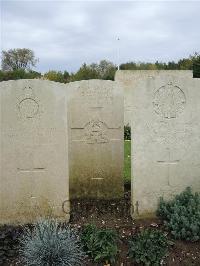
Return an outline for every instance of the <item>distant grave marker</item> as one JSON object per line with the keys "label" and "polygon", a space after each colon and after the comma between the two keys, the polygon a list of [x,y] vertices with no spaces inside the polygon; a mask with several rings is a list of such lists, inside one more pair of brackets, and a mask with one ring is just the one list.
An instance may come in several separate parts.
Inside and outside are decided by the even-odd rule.
{"label": "distant grave marker", "polygon": [[70,129],[69,137],[70,141],[70,150],[69,154],[70,162],[70,198],[120,198],[123,194],[123,92],[113,81],[93,80],[74,82],[67,85],[67,92],[70,96],[68,100],[69,125]]}

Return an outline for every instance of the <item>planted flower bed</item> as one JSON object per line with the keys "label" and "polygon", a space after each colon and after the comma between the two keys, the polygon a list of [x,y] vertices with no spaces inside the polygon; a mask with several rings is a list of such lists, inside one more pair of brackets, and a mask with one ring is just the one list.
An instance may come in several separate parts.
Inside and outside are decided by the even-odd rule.
{"label": "planted flower bed", "polygon": [[[39,251],[42,251],[43,258],[53,259],[57,262],[43,265],[107,265],[123,266],[140,265],[174,265],[200,265],[200,243],[196,236],[198,235],[197,229],[190,231],[190,241],[189,240],[176,240],[177,236],[171,229],[170,217],[176,222],[173,211],[179,206],[179,213],[184,217],[184,205],[190,202],[190,206],[196,206],[191,210],[189,219],[197,222],[192,224],[192,228],[198,226],[198,221],[192,218],[192,213],[195,218],[198,213],[198,209],[199,203],[197,195],[192,195],[190,190],[187,190],[170,202],[161,203],[158,213],[164,216],[159,219],[134,221],[130,217],[128,210],[130,206],[129,194],[125,193],[125,198],[120,201],[100,202],[102,201],[73,201],[70,225],[45,222],[44,224],[32,226],[25,229],[21,227],[13,227],[3,226],[0,230],[0,265],[26,265],[24,260],[25,253],[21,252],[29,248],[34,247],[35,238],[40,245]],[[60,264],[57,255],[52,258],[53,250],[59,246],[60,248],[59,258],[63,256],[67,259],[65,264]],[[72,260],[72,264],[66,264],[70,257]],[[28,265],[42,265],[38,263]],[[45,248],[41,247],[45,242]],[[194,239],[191,232],[194,232]],[[166,210],[168,210],[166,219]],[[38,235],[39,231],[42,235]],[[55,244],[58,240],[59,244]]]}

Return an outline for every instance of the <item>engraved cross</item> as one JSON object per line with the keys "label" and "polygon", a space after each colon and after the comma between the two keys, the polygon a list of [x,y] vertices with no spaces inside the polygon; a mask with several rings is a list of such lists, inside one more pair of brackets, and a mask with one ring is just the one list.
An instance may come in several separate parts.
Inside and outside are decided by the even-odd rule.
{"label": "engraved cross", "polygon": [[167,165],[167,173],[168,181],[168,185],[170,185],[169,178],[170,180],[170,167],[171,165],[175,165],[181,160],[172,160],[171,157],[171,153],[170,148],[167,148],[167,152],[168,158],[167,160],[158,160],[157,162],[162,164],[163,165]]}

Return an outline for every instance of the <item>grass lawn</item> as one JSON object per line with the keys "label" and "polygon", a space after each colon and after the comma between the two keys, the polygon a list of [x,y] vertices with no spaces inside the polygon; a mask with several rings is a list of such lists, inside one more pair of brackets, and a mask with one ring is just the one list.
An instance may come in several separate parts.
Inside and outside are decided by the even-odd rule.
{"label": "grass lawn", "polygon": [[130,183],[131,181],[131,141],[127,140],[125,140],[124,143],[124,183]]}

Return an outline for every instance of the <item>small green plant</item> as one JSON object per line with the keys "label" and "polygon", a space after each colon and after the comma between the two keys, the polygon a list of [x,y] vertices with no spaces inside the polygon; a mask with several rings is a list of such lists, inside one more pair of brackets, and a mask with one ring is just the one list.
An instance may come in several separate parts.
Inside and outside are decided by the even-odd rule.
{"label": "small green plant", "polygon": [[124,126],[124,140],[131,140],[131,127],[127,124],[128,125]]}
{"label": "small green plant", "polygon": [[83,265],[83,261],[85,257],[84,253],[81,247],[81,244],[75,231],[68,226],[62,226],[55,220],[46,219],[48,220],[42,220],[36,223],[33,229],[29,228],[26,228],[22,239],[21,240],[20,251],[20,255],[23,261],[23,265],[34,266],[51,266],[55,265],[62,266],[66,265],[69,266],[76,266]]}
{"label": "small green plant", "polygon": [[161,232],[157,230],[150,229],[146,229],[134,236],[132,238],[129,242],[129,256],[134,259],[137,263],[141,263],[145,265],[152,265],[157,266],[155,265],[160,265],[162,259],[166,256],[168,247],[168,241],[166,236]]}
{"label": "small green plant", "polygon": [[115,231],[108,229],[99,229],[94,225],[90,224],[85,226],[83,230],[81,239],[84,247],[88,255],[90,255],[95,262],[104,262],[108,263],[111,262],[111,263],[115,262],[115,259],[118,252],[117,242],[118,238],[117,234]]}
{"label": "small green plant", "polygon": [[178,195],[172,200],[168,202],[166,202],[161,198],[158,209],[157,214],[159,216],[164,220],[167,227],[171,232],[175,239],[181,239],[185,240],[196,241],[200,239],[200,193],[192,194],[191,188],[187,187],[185,191]]}

